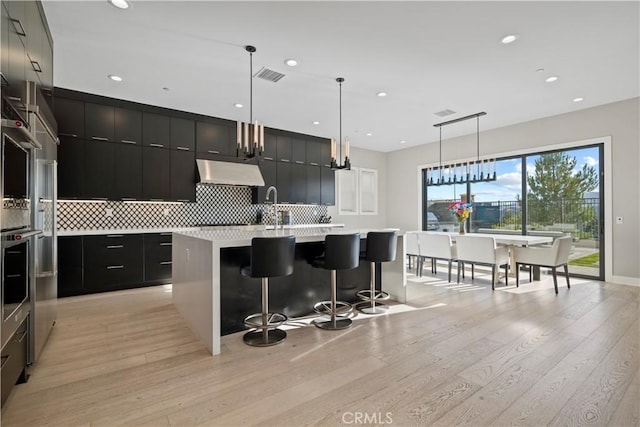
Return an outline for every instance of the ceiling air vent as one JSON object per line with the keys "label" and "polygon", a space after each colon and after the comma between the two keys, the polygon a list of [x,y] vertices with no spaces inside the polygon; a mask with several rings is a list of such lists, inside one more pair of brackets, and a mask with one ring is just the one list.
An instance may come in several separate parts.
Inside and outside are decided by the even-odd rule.
{"label": "ceiling air vent", "polygon": [[276,71],[269,69],[265,67],[263,67],[253,76],[255,77],[267,80],[276,83],[286,75]]}
{"label": "ceiling air vent", "polygon": [[440,117],[444,117],[455,113],[455,111],[448,109],[446,109],[435,113],[434,114]]}

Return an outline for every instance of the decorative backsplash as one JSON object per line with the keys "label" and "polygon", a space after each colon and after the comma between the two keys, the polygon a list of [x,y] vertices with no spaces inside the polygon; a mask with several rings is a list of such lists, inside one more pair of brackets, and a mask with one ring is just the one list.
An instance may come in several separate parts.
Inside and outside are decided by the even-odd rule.
{"label": "decorative backsplash", "polygon": [[[265,224],[272,224],[272,205],[260,204],[251,204],[251,188],[245,187],[202,185],[198,184],[196,188],[196,203],[171,203],[127,202],[113,201],[103,202],[81,201],[58,201],[58,229],[67,231],[80,230],[155,228],[185,227],[203,224],[256,224],[257,212],[261,211]],[[322,205],[289,205],[281,204],[280,209],[290,210],[293,224],[319,223],[321,217],[327,217],[327,207]]]}
{"label": "decorative backsplash", "polygon": [[30,201],[27,199],[15,199],[9,198],[3,200],[2,204],[0,224],[2,224],[1,228],[6,229],[23,227],[30,224]]}

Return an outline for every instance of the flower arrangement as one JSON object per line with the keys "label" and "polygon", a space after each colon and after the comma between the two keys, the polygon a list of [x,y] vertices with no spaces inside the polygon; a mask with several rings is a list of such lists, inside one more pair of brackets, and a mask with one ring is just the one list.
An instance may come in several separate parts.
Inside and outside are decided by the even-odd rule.
{"label": "flower arrangement", "polygon": [[448,209],[451,215],[455,217],[458,222],[465,222],[469,217],[472,210],[472,204],[460,201],[456,201],[450,205]]}

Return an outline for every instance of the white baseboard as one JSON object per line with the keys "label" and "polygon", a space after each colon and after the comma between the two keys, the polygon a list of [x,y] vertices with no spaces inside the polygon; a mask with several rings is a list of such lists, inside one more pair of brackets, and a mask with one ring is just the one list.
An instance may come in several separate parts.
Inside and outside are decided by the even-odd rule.
{"label": "white baseboard", "polygon": [[640,286],[640,278],[629,277],[623,276],[612,276],[610,280],[613,283],[627,285],[636,286]]}

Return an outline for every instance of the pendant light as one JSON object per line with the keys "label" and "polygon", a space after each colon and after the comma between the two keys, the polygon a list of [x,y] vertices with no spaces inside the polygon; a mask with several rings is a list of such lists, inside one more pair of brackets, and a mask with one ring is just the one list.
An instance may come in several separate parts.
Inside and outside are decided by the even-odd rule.
{"label": "pendant light", "polygon": [[344,162],[343,161],[342,127],[342,84],[345,78],[339,77],[335,79],[339,86],[339,152],[336,151],[336,143],[332,137],[331,142],[331,169],[341,169],[350,170],[351,166],[349,156],[349,141],[345,139]]}
{"label": "pendant light", "polygon": [[238,120],[237,125],[237,156],[240,157],[241,153],[247,158],[256,157],[262,155],[264,148],[264,125],[253,121],[253,60],[253,55],[256,51],[255,46],[247,45],[244,49],[249,53],[250,61],[250,74],[249,72],[250,83],[249,123],[244,123]]}
{"label": "pendant light", "polygon": [[[439,157],[438,176],[434,182],[435,168],[427,168],[427,185],[444,185],[460,183],[490,182],[497,180],[496,159],[480,159],[479,118],[487,113],[485,112],[481,112],[433,125],[439,128]],[[442,160],[442,127],[451,124],[467,120],[475,117],[477,122],[476,129],[476,160],[473,162],[470,161],[443,165]],[[446,178],[443,172],[446,168]],[[472,168],[474,170],[472,176]],[[493,173],[490,172],[493,168]]]}

